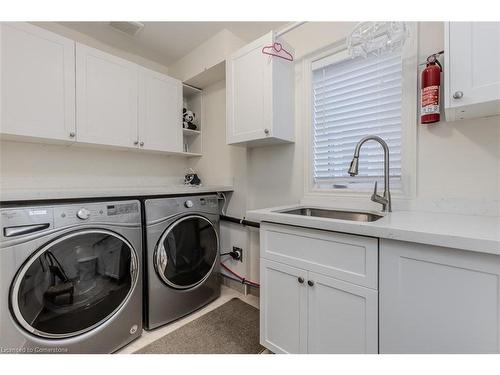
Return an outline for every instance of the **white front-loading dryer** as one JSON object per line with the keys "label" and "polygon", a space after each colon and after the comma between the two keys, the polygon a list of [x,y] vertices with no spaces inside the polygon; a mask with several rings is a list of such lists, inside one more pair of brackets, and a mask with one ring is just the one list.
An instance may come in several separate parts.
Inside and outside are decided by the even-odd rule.
{"label": "white front-loading dryer", "polygon": [[97,203],[60,204],[4,208],[0,210],[1,225],[0,244],[0,353],[111,353],[140,336],[142,332],[142,236],[140,202],[134,200]]}
{"label": "white front-loading dryer", "polygon": [[146,236],[146,252],[145,329],[153,329],[182,317],[202,307],[220,295],[219,244],[219,211],[217,194],[145,200]]}

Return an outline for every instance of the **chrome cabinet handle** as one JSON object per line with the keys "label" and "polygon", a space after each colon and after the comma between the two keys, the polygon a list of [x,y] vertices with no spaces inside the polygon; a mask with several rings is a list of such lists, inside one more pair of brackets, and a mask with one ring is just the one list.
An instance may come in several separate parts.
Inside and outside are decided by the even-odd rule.
{"label": "chrome cabinet handle", "polygon": [[264,129],[264,133],[267,135],[271,134],[270,133],[269,129]]}
{"label": "chrome cabinet handle", "polygon": [[132,144],[137,145],[139,144],[139,141],[135,140],[137,141],[133,141],[135,142]]}
{"label": "chrome cabinet handle", "polygon": [[314,281],[310,280],[307,281],[309,282],[307,282],[310,287],[311,285],[311,288],[314,284]]}
{"label": "chrome cabinet handle", "polygon": [[141,148],[142,147],[144,146],[144,142],[141,141],[140,144]]}
{"label": "chrome cabinet handle", "polygon": [[453,98],[456,99],[461,99],[463,96],[463,92],[461,91],[457,91],[453,94]]}
{"label": "chrome cabinet handle", "polygon": [[74,138],[76,134],[75,132],[70,132],[69,135],[71,138]]}
{"label": "chrome cabinet handle", "polygon": [[300,284],[304,283],[304,278],[302,277],[298,277],[298,281]]}

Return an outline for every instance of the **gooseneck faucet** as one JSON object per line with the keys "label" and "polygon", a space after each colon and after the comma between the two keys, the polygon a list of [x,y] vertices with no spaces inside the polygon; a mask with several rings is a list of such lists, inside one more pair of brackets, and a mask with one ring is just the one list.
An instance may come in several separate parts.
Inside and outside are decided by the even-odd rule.
{"label": "gooseneck faucet", "polygon": [[375,180],[374,191],[371,197],[371,201],[382,204],[382,210],[385,212],[392,212],[391,201],[390,189],[389,182],[389,149],[387,143],[381,138],[377,136],[370,135],[363,138],[357,143],[354,154],[353,159],[351,162],[350,167],[348,171],[351,176],[355,176],[358,174],[359,156],[361,147],[366,141],[372,140],[377,142],[383,147],[384,153],[384,191],[383,196],[377,195],[377,182]]}

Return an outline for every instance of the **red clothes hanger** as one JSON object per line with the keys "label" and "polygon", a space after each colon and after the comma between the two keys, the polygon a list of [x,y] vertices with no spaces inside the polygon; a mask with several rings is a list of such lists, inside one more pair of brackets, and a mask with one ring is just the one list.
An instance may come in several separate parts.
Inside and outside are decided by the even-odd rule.
{"label": "red clothes hanger", "polygon": [[284,49],[281,43],[275,42],[270,46],[264,46],[261,53],[266,54],[282,58],[289,61],[293,61],[293,57],[289,52]]}

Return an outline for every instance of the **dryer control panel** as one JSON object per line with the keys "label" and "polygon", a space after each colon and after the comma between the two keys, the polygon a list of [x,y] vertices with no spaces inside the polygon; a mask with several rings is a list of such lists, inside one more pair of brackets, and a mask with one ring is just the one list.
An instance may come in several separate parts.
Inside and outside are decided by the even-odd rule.
{"label": "dryer control panel", "polygon": [[168,217],[179,214],[189,212],[195,213],[195,212],[215,215],[219,214],[219,201],[217,195],[211,194],[206,195],[188,196],[179,197],[165,198],[149,199],[145,201],[146,211],[146,220],[147,224],[150,224]]}

